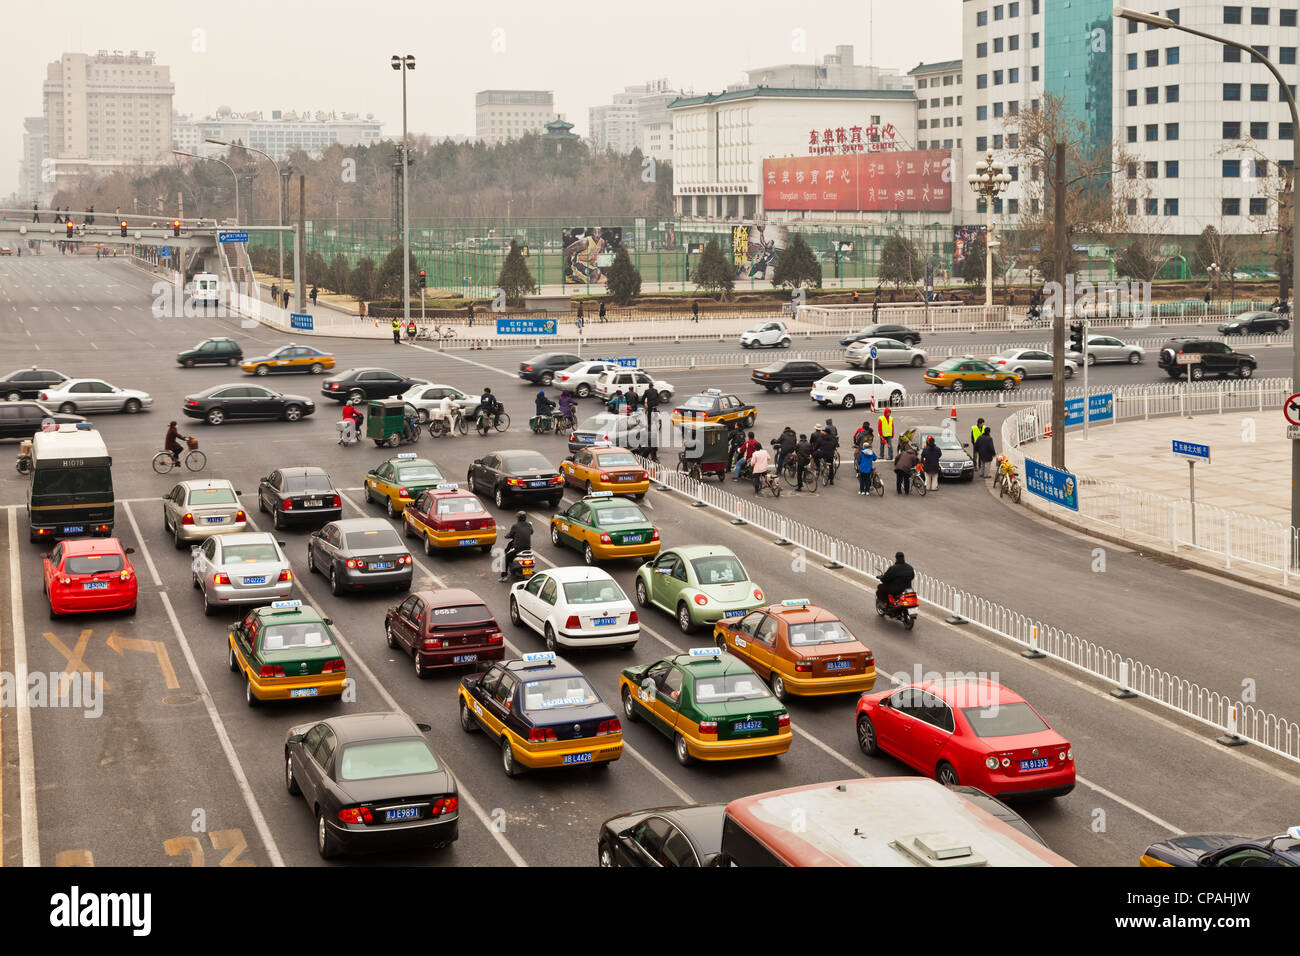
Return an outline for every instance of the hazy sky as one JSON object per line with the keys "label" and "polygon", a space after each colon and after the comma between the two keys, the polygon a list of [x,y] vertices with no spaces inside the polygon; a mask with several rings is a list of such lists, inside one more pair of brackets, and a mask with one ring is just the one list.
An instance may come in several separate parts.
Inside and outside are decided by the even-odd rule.
{"label": "hazy sky", "polygon": [[625,86],[666,77],[674,87],[713,92],[743,78],[742,70],[778,63],[818,62],[838,44],[854,44],[856,62],[908,70],[922,61],[955,59],[961,56],[961,0],[743,0],[609,0],[603,3],[558,3],[551,0],[488,0],[466,3],[400,0],[210,0],[204,3],[168,3],[139,0],[1,0],[9,40],[0,74],[0,195],[16,189],[24,117],[40,115],[46,65],[65,52],[153,50],[171,70],[177,111],[203,116],[226,104],[236,111],[283,109],[371,113],[385,123],[385,135],[401,135],[401,77],[388,66],[391,54],[415,54],[418,68],[408,77],[409,125],[414,133],[473,134],[475,91],[488,88],[553,89],[557,110],[585,136],[589,106],[606,102]]}

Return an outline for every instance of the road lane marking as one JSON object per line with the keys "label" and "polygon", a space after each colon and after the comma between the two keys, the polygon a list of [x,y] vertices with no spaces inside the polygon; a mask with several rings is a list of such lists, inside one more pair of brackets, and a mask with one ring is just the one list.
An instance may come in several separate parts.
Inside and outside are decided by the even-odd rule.
{"label": "road lane marking", "polygon": [[1098,785],[1077,774],[1076,770],[1076,783],[1081,784],[1110,799],[1124,807],[1178,836],[1182,836],[1186,832],[1141,807]]}
{"label": "road lane marking", "polygon": [[[27,694],[17,694],[17,719],[19,742],[19,775],[23,867],[40,867],[40,863],[33,741],[31,717]],[[8,512],[11,589],[11,618],[14,648],[14,678],[16,687],[24,688],[28,686],[27,658],[21,577],[18,564],[19,551],[17,506],[10,506]]]}
{"label": "road lane marking", "polygon": [[[285,864],[268,824],[237,755],[232,742],[176,614],[166,590],[159,592],[164,608],[222,749],[234,776],[239,790],[265,848],[272,866],[281,867]],[[122,502],[139,546],[139,550],[144,556],[155,587],[161,587],[162,582],[133,511],[128,503]]]}
{"label": "road lane marking", "polygon": [[446,351],[430,348],[412,343],[406,343],[411,347],[461,362],[514,379],[518,378],[517,374],[462,356]]}

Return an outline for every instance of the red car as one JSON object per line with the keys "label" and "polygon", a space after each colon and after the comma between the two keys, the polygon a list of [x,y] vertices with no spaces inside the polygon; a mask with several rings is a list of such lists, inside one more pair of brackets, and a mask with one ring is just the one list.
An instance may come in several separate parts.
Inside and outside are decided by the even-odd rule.
{"label": "red car", "polygon": [[947,785],[970,785],[996,797],[1058,797],[1070,792],[1075,784],[1075,767],[1070,743],[1054,731],[1023,698],[998,684],[985,680],[962,678],[913,684],[895,690],[862,695],[857,707],[857,736],[861,751],[870,756],[883,751]]}
{"label": "red car", "polygon": [[87,538],[61,541],[43,558],[44,591],[50,601],[50,617],[54,619],[64,614],[113,611],[124,611],[134,615],[137,606],[138,580],[127,556],[135,552],[133,548],[123,548],[118,538]]}
{"label": "red car", "polygon": [[411,655],[417,677],[424,677],[435,669],[455,667],[474,667],[481,662],[502,660],[504,653],[503,632],[485,602],[471,590],[460,588],[422,590],[412,593],[397,606],[390,608],[385,617],[385,635],[389,647]]}

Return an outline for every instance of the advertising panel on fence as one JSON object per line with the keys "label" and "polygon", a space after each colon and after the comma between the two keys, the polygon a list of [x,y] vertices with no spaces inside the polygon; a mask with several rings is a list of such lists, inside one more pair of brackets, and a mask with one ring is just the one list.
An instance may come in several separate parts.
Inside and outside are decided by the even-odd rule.
{"label": "advertising panel on fence", "polygon": [[[1108,421],[1114,419],[1114,399],[1113,392],[1089,396],[1089,407],[1088,422],[1093,423],[1101,421]],[[1083,424],[1083,397],[1079,396],[1065,399],[1066,427]]]}
{"label": "advertising panel on fence", "polygon": [[605,274],[621,244],[622,232],[621,227],[607,227],[594,226],[566,228],[562,230],[561,240],[564,259],[562,278],[563,284],[605,284]]}
{"label": "advertising panel on fence", "polygon": [[558,330],[558,324],[555,319],[540,317],[522,317],[518,318],[496,318],[496,333],[500,335],[556,335]]}
{"label": "advertising panel on fence", "polygon": [[1073,474],[1042,464],[1029,458],[1025,458],[1025,486],[1031,493],[1062,506],[1078,512],[1077,481]]}
{"label": "advertising panel on fence", "polygon": [[767,158],[763,159],[764,207],[771,210],[889,211],[950,211],[952,202],[951,161],[947,149],[870,154]]}
{"label": "advertising panel on fence", "polygon": [[770,279],[780,255],[785,249],[787,237],[787,226],[772,224],[765,225],[734,225],[731,230],[732,261],[735,267],[737,279],[749,278]]}
{"label": "advertising panel on fence", "polygon": [[965,260],[967,254],[977,241],[983,238],[985,230],[984,226],[961,225],[953,227],[954,250],[953,255],[953,274],[958,274]]}
{"label": "advertising panel on fence", "polygon": [[314,330],[314,323],[312,315],[299,313],[291,313],[290,318],[291,329],[309,331]]}

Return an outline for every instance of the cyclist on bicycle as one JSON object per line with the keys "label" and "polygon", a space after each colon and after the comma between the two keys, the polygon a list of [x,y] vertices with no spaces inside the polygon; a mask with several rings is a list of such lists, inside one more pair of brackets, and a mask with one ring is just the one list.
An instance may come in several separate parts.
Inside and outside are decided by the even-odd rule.
{"label": "cyclist on bicycle", "polygon": [[749,460],[751,467],[755,495],[761,494],[763,487],[763,481],[772,465],[771,456],[767,449],[759,445],[754,451]]}
{"label": "cyclist on bicycle", "polygon": [[499,417],[502,410],[502,406],[498,399],[491,392],[490,387],[485,387],[480,398],[480,402],[476,414],[476,418],[485,415],[489,417],[494,427],[499,423]]}
{"label": "cyclist on bicycle", "polygon": [[165,451],[171,454],[174,465],[179,466],[179,456],[184,447],[181,443],[182,440],[188,443],[192,439],[179,433],[176,421],[170,421],[164,444]]}
{"label": "cyclist on bicycle", "polygon": [[544,427],[551,418],[555,403],[546,396],[544,390],[539,390],[535,398],[535,426],[540,427]]}
{"label": "cyclist on bicycle", "polygon": [[574,420],[575,401],[573,396],[569,390],[565,388],[560,395],[558,405],[561,417],[570,421]]}
{"label": "cyclist on bicycle", "polygon": [[827,471],[826,485],[833,485],[835,470],[834,456],[839,441],[833,425],[829,425],[816,432],[813,453],[814,461],[818,467],[824,466]]}

